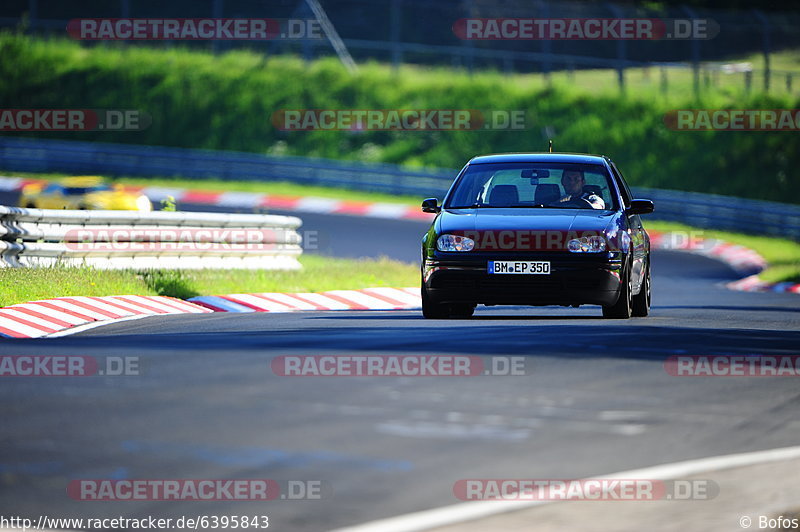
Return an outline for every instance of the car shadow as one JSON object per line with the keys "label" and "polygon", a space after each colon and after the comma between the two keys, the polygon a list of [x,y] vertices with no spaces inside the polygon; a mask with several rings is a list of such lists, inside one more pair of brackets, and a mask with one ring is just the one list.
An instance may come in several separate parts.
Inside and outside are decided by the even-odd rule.
{"label": "car shadow", "polygon": [[735,311],[764,312],[791,312],[796,313],[800,312],[800,308],[796,307],[758,306],[739,306],[699,305],[695,306],[685,305],[672,305],[670,306],[659,306],[658,309],[683,310],[712,310]]}

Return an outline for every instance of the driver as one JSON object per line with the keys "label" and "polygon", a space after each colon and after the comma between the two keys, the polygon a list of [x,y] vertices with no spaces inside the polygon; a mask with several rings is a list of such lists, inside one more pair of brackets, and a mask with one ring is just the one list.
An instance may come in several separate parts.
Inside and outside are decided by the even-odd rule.
{"label": "driver", "polygon": [[562,175],[561,183],[564,189],[567,194],[560,199],[559,202],[566,202],[583,199],[590,204],[593,209],[605,209],[605,204],[602,198],[595,194],[590,192],[585,192],[583,188],[585,184],[584,172],[581,170],[565,170]]}

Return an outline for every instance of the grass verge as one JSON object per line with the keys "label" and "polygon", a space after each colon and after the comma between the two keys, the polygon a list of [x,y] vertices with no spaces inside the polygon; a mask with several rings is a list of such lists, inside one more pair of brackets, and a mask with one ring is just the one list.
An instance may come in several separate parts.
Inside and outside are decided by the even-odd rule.
{"label": "grass verge", "polygon": [[[457,69],[404,66],[395,73],[389,64],[361,63],[358,73],[349,73],[334,56],[307,62],[298,57],[233,50],[220,54],[188,47],[124,46],[120,43],[95,43],[89,46],[62,38],[40,39],[5,29],[0,35],[0,108],[91,109],[136,109],[151,116],[150,126],[139,131],[27,132],[20,136],[248,152],[398,164],[411,168],[457,168],[474,155],[485,153],[545,150],[551,138],[557,151],[607,154],[623,169],[631,185],[695,191],[796,203],[792,178],[800,162],[800,137],[793,131],[755,132],[675,130],[672,111],[683,109],[796,109],[799,105],[797,92],[786,92],[779,76],[768,93],[757,79],[749,92],[744,88],[743,74],[711,76],[712,82],[695,96],[691,69],[668,69],[669,91],[661,94],[661,69],[627,71],[628,87],[623,94],[615,87],[613,70],[583,71],[546,77],[540,74],[509,75],[495,71],[465,72]],[[282,118],[289,109],[477,110],[487,121],[472,121],[469,129],[383,129],[379,127],[295,130]],[[511,111],[525,117],[523,128],[504,128],[497,118],[508,117]],[[796,64],[794,50],[776,55],[775,62],[787,68]],[[753,186],[754,175],[759,176],[759,186]]]}
{"label": "grass verge", "polygon": [[230,191],[259,193],[263,194],[287,196],[333,198],[338,200],[369,202],[396,203],[419,207],[421,203],[421,198],[416,196],[404,196],[337,188],[303,185],[287,182],[265,182],[206,180],[201,181],[180,179],[162,178],[118,178],[113,181],[126,185],[156,187],[190,188],[194,189],[225,192]]}
{"label": "grass verge", "polygon": [[645,221],[646,229],[660,232],[677,231],[691,232],[704,238],[718,239],[734,244],[741,245],[754,250],[768,261],[769,267],[758,276],[763,280],[769,282],[800,282],[800,243],[787,239],[753,235],[715,230],[701,229],[674,222],[654,221]]}
{"label": "grass verge", "polygon": [[70,268],[58,267],[35,269],[0,268],[0,307],[47,298],[71,296],[148,295],[161,295],[185,298],[201,295],[271,292],[315,292],[338,289],[357,289],[383,286],[402,287],[418,285],[419,279],[418,266],[395,261],[384,257],[377,259],[344,259],[306,255],[299,257],[304,269],[299,271],[206,270],[156,270],[143,272],[98,270],[86,267]]}
{"label": "grass verge", "polygon": [[[398,203],[418,207],[422,198],[411,196],[396,196],[343,189],[307,186],[281,182],[255,182],[214,180],[204,181],[163,178],[122,178],[115,181],[132,185],[156,186],[242,192],[255,192],[267,194],[305,197],[314,196],[354,201]],[[700,234],[707,238],[715,238],[754,249],[769,262],[770,267],[759,275],[762,279],[769,282],[800,282],[800,243],[793,240],[698,228],[679,223],[654,220],[646,220],[645,224],[648,229],[659,231],[689,231]],[[44,179],[68,177],[68,174],[39,174],[15,172],[3,172],[16,177],[25,177],[33,179]],[[301,262],[312,264],[318,258],[311,255],[301,257]],[[252,276],[263,273],[274,276],[277,272],[248,272]],[[168,276],[161,274],[159,283],[167,283]],[[0,295],[1,302],[4,293],[15,288],[5,288]],[[408,286],[415,285],[417,281],[415,276]],[[334,286],[320,290],[350,287]],[[4,281],[3,273],[0,269],[0,281]],[[69,287],[69,275],[64,280]],[[340,259],[325,259],[333,262]],[[152,278],[150,282],[156,282],[156,278]],[[237,277],[235,284],[241,283]],[[344,276],[345,282],[350,277]],[[323,274],[322,269],[317,272]],[[181,276],[186,274],[178,272]]]}
{"label": "grass verge", "polygon": [[[200,190],[227,192],[247,192],[283,196],[312,197],[330,198],[348,201],[398,203],[419,208],[422,198],[417,196],[408,196],[387,194],[339,188],[305,185],[288,182],[238,181],[214,180],[199,180],[165,177],[144,178],[128,177],[108,178],[110,182],[133,186],[195,189]],[[31,173],[0,170],[0,174],[31,179],[57,180],[75,175],[62,173]]]}

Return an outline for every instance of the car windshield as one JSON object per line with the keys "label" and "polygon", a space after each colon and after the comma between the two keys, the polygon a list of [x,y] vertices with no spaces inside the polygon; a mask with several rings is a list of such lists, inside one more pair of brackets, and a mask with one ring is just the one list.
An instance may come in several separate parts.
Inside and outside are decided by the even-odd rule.
{"label": "car windshield", "polygon": [[69,195],[82,195],[91,193],[111,190],[111,187],[107,185],[94,185],[96,186],[78,187],[64,187],[64,194]]}
{"label": "car windshield", "polygon": [[458,181],[445,204],[445,208],[584,208],[591,209],[593,204],[578,198],[583,197],[594,201],[593,194],[603,200],[596,203],[608,209],[617,209],[617,203],[611,178],[603,165],[595,164],[561,163],[494,163],[470,165]]}

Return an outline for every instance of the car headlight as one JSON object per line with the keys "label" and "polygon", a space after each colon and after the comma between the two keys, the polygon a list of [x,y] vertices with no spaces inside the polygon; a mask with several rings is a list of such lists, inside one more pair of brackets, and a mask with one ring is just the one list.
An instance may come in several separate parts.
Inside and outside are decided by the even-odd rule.
{"label": "car headlight", "polygon": [[569,241],[567,247],[570,252],[577,253],[594,253],[601,252],[606,250],[606,240],[601,236],[592,236],[588,237],[584,237],[573,239]]}
{"label": "car headlight", "polygon": [[138,197],[136,201],[136,205],[138,210],[148,212],[152,210],[152,204],[147,196],[142,195]]}
{"label": "car headlight", "polygon": [[437,240],[437,249],[440,251],[445,251],[466,252],[471,251],[474,247],[474,240],[467,237],[457,235],[443,234]]}

